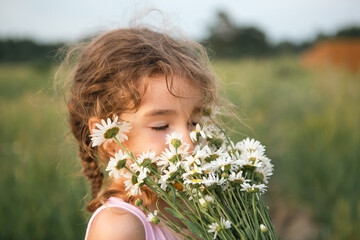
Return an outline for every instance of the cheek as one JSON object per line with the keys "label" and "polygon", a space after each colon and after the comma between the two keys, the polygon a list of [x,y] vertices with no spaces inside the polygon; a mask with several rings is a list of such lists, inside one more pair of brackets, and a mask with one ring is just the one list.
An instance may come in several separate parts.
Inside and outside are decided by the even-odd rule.
{"label": "cheek", "polygon": [[165,142],[165,138],[166,134],[165,133],[157,132],[150,130],[145,130],[143,131],[129,136],[129,140],[126,143],[128,150],[129,150],[133,151],[134,155],[138,155],[148,151],[149,150],[155,151],[157,155],[160,155],[164,150],[167,146]]}

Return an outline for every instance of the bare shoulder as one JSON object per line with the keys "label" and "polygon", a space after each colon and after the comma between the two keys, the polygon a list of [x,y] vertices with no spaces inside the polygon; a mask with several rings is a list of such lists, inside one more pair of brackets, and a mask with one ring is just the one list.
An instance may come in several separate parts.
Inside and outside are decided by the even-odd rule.
{"label": "bare shoulder", "polygon": [[145,232],[144,227],[140,219],[133,214],[119,208],[109,208],[101,211],[95,218],[89,231],[87,240],[95,240],[99,239],[108,240],[130,240],[128,239],[137,240],[145,240]]}

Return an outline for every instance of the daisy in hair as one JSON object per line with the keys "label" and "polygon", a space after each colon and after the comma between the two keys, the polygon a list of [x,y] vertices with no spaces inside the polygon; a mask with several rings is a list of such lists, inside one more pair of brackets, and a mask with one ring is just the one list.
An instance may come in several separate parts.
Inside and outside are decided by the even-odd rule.
{"label": "daisy in hair", "polygon": [[123,142],[123,141],[128,139],[127,135],[123,134],[131,129],[130,123],[126,122],[118,122],[118,117],[116,116],[113,122],[109,117],[106,121],[102,119],[101,124],[97,123],[95,124],[98,129],[92,129],[93,133],[93,134],[90,135],[92,143],[92,147],[99,146],[104,143],[108,143],[114,141],[114,137],[116,137],[119,142]]}

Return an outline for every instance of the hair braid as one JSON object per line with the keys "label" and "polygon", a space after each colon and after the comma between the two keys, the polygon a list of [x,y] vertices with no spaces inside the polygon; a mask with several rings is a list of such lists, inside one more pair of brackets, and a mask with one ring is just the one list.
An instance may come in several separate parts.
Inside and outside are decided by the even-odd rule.
{"label": "hair braid", "polygon": [[104,176],[100,169],[100,167],[98,166],[96,158],[90,154],[80,144],[79,151],[79,155],[82,161],[83,170],[83,174],[88,177],[89,182],[90,180],[91,186],[91,199],[95,199],[101,188],[103,181]]}

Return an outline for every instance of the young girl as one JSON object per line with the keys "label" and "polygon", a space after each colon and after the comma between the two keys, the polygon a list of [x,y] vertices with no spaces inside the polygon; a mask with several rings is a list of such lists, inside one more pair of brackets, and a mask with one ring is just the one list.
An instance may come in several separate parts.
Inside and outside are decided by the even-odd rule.
{"label": "young girl", "polygon": [[[204,109],[217,103],[216,86],[216,80],[209,68],[207,56],[203,47],[195,42],[177,38],[145,28],[138,28],[120,29],[114,30],[101,35],[90,42],[82,51],[74,69],[74,74],[71,80],[70,96],[68,100],[69,120],[71,130],[79,144],[79,155],[84,169],[83,173],[87,176],[91,184],[91,200],[86,208],[93,213],[87,228],[85,239],[89,240],[98,239],[136,240],[145,239],[178,239],[179,237],[159,225],[154,225],[146,220],[146,216],[142,210],[134,205],[136,199],[141,198],[149,209],[155,210],[156,197],[149,189],[141,188],[142,194],[134,197],[125,189],[124,178],[115,179],[110,175],[103,184],[104,176],[103,170],[109,160],[120,148],[116,142],[106,142],[93,148],[90,136],[103,119],[118,117],[119,121],[125,121],[131,123],[131,128],[127,135],[128,139],[123,142],[124,146],[133,152],[135,156],[151,150],[160,155],[166,147],[165,136],[173,132],[181,133],[183,140],[191,147],[187,150],[192,151],[193,145],[188,134],[193,130],[200,118]],[[160,201],[160,210],[166,205]],[[70,51],[67,60],[72,55]]]}

